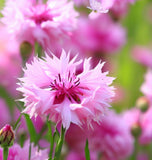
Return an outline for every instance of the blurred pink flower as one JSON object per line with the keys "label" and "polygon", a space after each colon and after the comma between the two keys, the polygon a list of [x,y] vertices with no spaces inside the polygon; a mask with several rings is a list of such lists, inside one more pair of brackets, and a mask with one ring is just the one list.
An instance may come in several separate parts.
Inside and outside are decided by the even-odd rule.
{"label": "blurred pink flower", "polygon": [[87,0],[73,0],[76,6],[79,6],[83,5],[88,6],[89,5],[89,1]]}
{"label": "blurred pink flower", "polygon": [[[82,153],[77,152],[73,151],[70,151],[67,156],[66,159],[67,160],[86,160],[85,155]],[[91,152],[90,155],[90,159],[93,160],[97,160],[97,155]]]}
{"label": "blurred pink flower", "polygon": [[[29,141],[27,141],[22,149],[18,144],[15,144],[11,147],[9,149],[8,159],[6,160],[28,160],[29,158],[29,149],[30,145]],[[31,149],[31,158],[29,159],[34,160],[47,160],[48,158],[48,154],[46,149],[44,150],[39,150],[38,147],[34,147],[34,144],[32,144]],[[0,160],[3,160],[3,150],[4,149],[0,148]]]}
{"label": "blurred pink flower", "polygon": [[81,129],[76,126],[72,125],[71,126],[67,132],[66,138],[68,145],[69,143],[70,148],[79,152],[80,152],[84,149],[85,143],[86,138],[88,138],[90,151],[92,151],[98,153],[102,153],[102,156],[107,160],[112,160],[110,159],[114,158],[117,160],[121,159],[125,159],[127,157],[132,154],[133,148],[133,139],[127,127],[125,122],[119,114],[118,116],[115,112],[109,111],[106,116],[102,118],[102,122],[100,125],[96,123],[93,123],[93,130],[87,130],[87,127],[82,127],[85,129]]}
{"label": "blurred pink flower", "polygon": [[67,156],[66,159],[67,160],[85,160],[85,156],[84,155],[73,151],[74,152],[70,151]]}
{"label": "blurred pink flower", "polygon": [[151,142],[152,140],[152,115],[151,117],[152,113],[152,107],[149,107],[148,111],[144,112],[146,113],[141,113],[140,110],[139,110],[135,108],[127,111],[123,113],[123,118],[126,122],[126,127],[129,127],[130,129],[131,131],[131,129],[134,124],[138,124],[141,128],[142,131],[140,136],[139,139],[140,144],[147,144]]}
{"label": "blurred pink flower", "polygon": [[152,106],[150,107],[149,107],[148,111],[145,113],[144,114],[142,117],[141,123],[142,133],[140,137],[140,143],[143,144],[147,144],[152,142]]}
{"label": "blurred pink flower", "polygon": [[89,0],[90,4],[90,7],[87,7],[94,11],[101,13],[107,13],[109,9],[113,6],[115,0]]}
{"label": "blurred pink flower", "polygon": [[141,87],[141,90],[144,95],[148,98],[151,104],[152,104],[152,70],[149,69],[145,76],[145,80]]}
{"label": "blurred pink flower", "polygon": [[148,67],[152,68],[152,51],[149,49],[145,47],[137,46],[133,49],[133,56],[134,60],[135,60],[140,63]]}
{"label": "blurred pink flower", "polygon": [[19,49],[19,44],[14,40],[16,39],[12,38],[6,29],[6,27],[1,24],[0,25],[0,85],[4,87],[12,96],[16,96],[16,87],[17,77],[20,75],[21,71],[21,59]]}
{"label": "blurred pink flower", "polygon": [[79,65],[82,61],[75,62],[77,56],[70,61],[69,62],[70,54],[66,55],[66,54],[63,50],[61,56],[59,60],[55,55],[52,54],[52,58],[46,55],[45,60],[34,58],[33,64],[27,64],[24,70],[24,77],[20,79],[20,87],[17,89],[22,92],[24,97],[22,100],[25,104],[26,107],[23,112],[28,113],[31,117],[39,115],[49,115],[51,120],[57,122],[61,121],[64,127],[67,129],[69,128],[71,122],[80,125],[84,122],[88,122],[88,126],[92,120],[96,121],[100,121],[101,116],[105,113],[108,107],[110,107],[109,103],[114,95],[114,87],[110,86],[114,78],[107,76],[108,72],[101,73],[101,70],[104,64],[105,63],[99,63],[94,69],[90,69],[90,58],[84,60],[83,69],[82,73],[76,75],[76,70]]}
{"label": "blurred pink flower", "polygon": [[[88,129],[84,124],[81,128],[75,125],[76,124],[71,124],[69,128],[66,133],[65,140],[67,143],[69,147],[69,148],[71,151],[72,152],[80,153],[80,155],[81,155],[85,147],[86,140],[88,137]],[[90,130],[89,131],[90,133]],[[89,145],[90,147],[90,144]]]}
{"label": "blurred pink flower", "polygon": [[32,120],[33,124],[38,134],[39,132],[40,134],[41,129],[42,130],[45,120],[43,119],[39,116],[35,117],[37,118],[33,117]]}
{"label": "blurred pink flower", "polygon": [[126,33],[124,28],[117,23],[114,23],[108,14],[101,14],[101,15],[94,19],[88,19],[88,17],[83,17],[79,18],[78,24],[78,28],[74,33],[72,38],[73,42],[73,47],[74,45],[76,51],[77,49],[79,53],[84,54],[94,55],[96,53],[114,53],[118,51],[125,43],[126,39]]}
{"label": "blurred pink flower", "polygon": [[123,102],[124,101],[126,97],[126,93],[125,89],[121,86],[119,85],[115,85],[115,96],[113,102],[114,103],[118,104],[119,103]]}
{"label": "blurred pink flower", "polygon": [[73,3],[74,2],[69,2],[66,0],[62,0],[58,1],[54,0],[48,0],[45,4],[40,0],[6,0],[5,8],[1,11],[4,17],[2,18],[2,22],[7,25],[10,31],[11,32],[15,35],[20,42],[27,41],[31,43],[32,45],[36,41],[40,43],[45,49],[53,47],[58,43],[62,44],[62,37],[70,37],[71,33],[76,26],[76,18],[79,14],[74,10]]}
{"label": "blurred pink flower", "polygon": [[135,124],[139,124],[140,117],[141,113],[139,109],[135,108],[134,108],[130,110],[127,110],[122,114],[123,118],[125,121],[127,125],[127,128],[128,126],[131,131],[131,127]]}
{"label": "blurred pink flower", "polygon": [[116,114],[115,112],[109,111],[107,115],[103,118],[101,125],[96,125],[95,129],[94,130],[89,136],[91,137],[89,141],[90,146],[92,146],[92,148],[96,150],[101,149],[98,151],[102,151],[106,159],[112,159],[113,157],[118,160],[120,159],[124,159],[132,154],[133,150],[133,138],[132,138],[128,129],[127,127],[126,129],[126,125],[125,121],[123,121],[121,116]]}
{"label": "blurred pink flower", "polygon": [[125,13],[127,13],[129,4],[133,4],[136,0],[115,0],[115,1],[111,9],[110,10],[112,11],[112,15],[113,13],[115,17],[119,17],[118,18],[123,16],[127,14]]}
{"label": "blurred pink flower", "polygon": [[148,155],[143,153],[139,153],[137,157],[137,160],[149,160]]}

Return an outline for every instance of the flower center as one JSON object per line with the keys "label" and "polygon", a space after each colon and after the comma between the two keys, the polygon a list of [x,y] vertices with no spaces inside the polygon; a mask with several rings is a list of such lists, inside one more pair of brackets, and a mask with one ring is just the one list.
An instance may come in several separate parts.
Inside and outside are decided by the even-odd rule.
{"label": "flower center", "polygon": [[33,20],[35,23],[39,25],[40,24],[49,20],[52,20],[52,17],[49,13],[49,9],[44,5],[38,5],[33,7],[32,7],[28,16],[29,16],[29,18]]}
{"label": "flower center", "polygon": [[66,96],[71,102],[81,103],[80,95],[81,97],[83,94],[80,90],[79,86],[80,84],[80,79],[75,76],[74,74],[72,75],[70,75],[70,71],[67,77],[68,78],[62,78],[60,74],[58,74],[58,77],[52,82],[51,83],[50,88],[51,86],[51,91],[55,91],[54,105],[55,104],[57,104],[62,103]]}

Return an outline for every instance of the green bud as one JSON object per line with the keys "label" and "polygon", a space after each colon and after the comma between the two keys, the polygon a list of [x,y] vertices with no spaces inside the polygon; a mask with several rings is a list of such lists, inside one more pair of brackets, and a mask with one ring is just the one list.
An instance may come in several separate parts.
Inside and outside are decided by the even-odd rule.
{"label": "green bud", "polygon": [[7,124],[7,125],[4,126],[0,131],[0,143],[1,147],[5,148],[3,147],[9,147],[13,145],[15,135],[14,137],[14,133],[11,126]]}
{"label": "green bud", "polygon": [[143,97],[138,98],[136,102],[136,107],[140,109],[142,112],[146,112],[148,110],[149,106],[149,102],[147,98],[143,96]]}
{"label": "green bud", "polygon": [[141,134],[142,130],[139,124],[137,123],[133,125],[132,124],[131,130],[131,134],[136,138],[138,138]]}
{"label": "green bud", "polygon": [[23,60],[27,60],[30,56],[32,52],[32,45],[28,42],[27,41],[23,42],[20,46],[20,52],[23,59]]}

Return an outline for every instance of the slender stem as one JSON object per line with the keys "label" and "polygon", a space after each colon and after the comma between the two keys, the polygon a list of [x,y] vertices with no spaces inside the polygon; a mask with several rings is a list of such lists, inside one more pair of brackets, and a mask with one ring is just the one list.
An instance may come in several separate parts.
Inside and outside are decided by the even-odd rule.
{"label": "slender stem", "polygon": [[136,160],[138,152],[138,144],[139,146],[138,142],[138,138],[135,138],[134,147],[134,151],[132,157],[132,159]]}
{"label": "slender stem", "polygon": [[64,140],[65,134],[66,129],[65,128],[64,129],[62,125],[60,137],[57,144],[55,151],[55,153],[54,160],[59,160],[61,153],[62,148]]}
{"label": "slender stem", "polygon": [[32,159],[31,158],[31,143],[30,141],[29,151],[29,155],[28,160]]}
{"label": "slender stem", "polygon": [[22,115],[21,113],[15,124],[13,127],[13,130],[17,130],[18,128],[18,126],[21,120]]}
{"label": "slender stem", "polygon": [[8,156],[8,151],[9,151],[8,147],[4,147],[3,150],[3,160],[7,160]]}
{"label": "slender stem", "polygon": [[52,158],[54,147],[54,139],[52,133],[51,124],[49,120],[47,120],[48,131],[50,138],[50,149],[49,156],[49,160],[53,159]]}
{"label": "slender stem", "polygon": [[35,45],[35,52],[39,58],[41,58],[43,54],[42,48],[40,44],[36,42]]}
{"label": "slender stem", "polygon": [[86,160],[90,160],[90,155],[89,148],[88,139],[86,140],[85,151],[85,156]]}

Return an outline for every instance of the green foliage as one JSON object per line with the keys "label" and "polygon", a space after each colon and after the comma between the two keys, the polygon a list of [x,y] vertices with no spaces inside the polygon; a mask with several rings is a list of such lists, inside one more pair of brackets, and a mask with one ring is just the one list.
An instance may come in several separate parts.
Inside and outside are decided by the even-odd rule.
{"label": "green foliage", "polygon": [[63,129],[63,125],[61,128],[61,132],[60,137],[58,140],[56,145],[54,159],[52,160],[59,160],[61,155],[61,152],[64,141],[65,133],[66,129],[64,127]]}
{"label": "green foliage", "polygon": [[33,124],[29,116],[30,115],[25,114],[24,115],[28,129],[30,136],[30,140],[32,143],[33,141],[35,145],[37,142],[37,134]]}
{"label": "green foliage", "polygon": [[[4,5],[4,0],[0,0],[0,11],[3,9]],[[0,17],[2,17],[2,14],[0,12]]]}
{"label": "green foliage", "polygon": [[124,28],[126,28],[127,36],[126,44],[122,49],[117,55],[113,55],[109,58],[113,60],[114,60],[117,66],[116,70],[113,75],[114,76],[116,77],[115,83],[118,85],[123,87],[125,91],[125,95],[124,100],[120,104],[116,104],[114,108],[118,111],[120,112],[128,108],[134,107],[136,99],[142,95],[140,91],[140,88],[144,80],[144,75],[146,71],[146,68],[134,61],[132,57],[132,51],[133,47],[137,45],[144,46],[149,46],[151,42],[151,37],[152,33],[150,21],[149,23],[148,18],[148,6],[152,5],[148,0],[137,0],[134,5],[130,5],[130,7],[128,11],[128,14],[124,17],[122,21]]}

